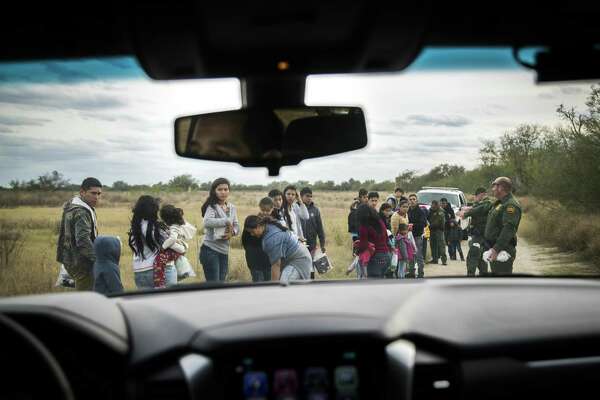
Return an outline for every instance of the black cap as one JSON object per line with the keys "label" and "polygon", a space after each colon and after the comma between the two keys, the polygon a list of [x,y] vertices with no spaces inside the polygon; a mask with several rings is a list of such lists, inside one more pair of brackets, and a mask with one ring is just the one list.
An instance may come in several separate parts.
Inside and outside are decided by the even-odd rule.
{"label": "black cap", "polygon": [[486,193],[486,189],[482,187],[478,187],[475,192],[475,195],[478,195],[482,193]]}

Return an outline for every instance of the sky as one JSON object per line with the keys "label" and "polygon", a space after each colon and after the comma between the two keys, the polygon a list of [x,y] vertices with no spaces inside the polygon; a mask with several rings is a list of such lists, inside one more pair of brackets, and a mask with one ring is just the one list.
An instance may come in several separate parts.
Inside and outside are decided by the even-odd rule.
{"label": "sky", "polygon": [[190,174],[202,183],[223,176],[237,183],[267,183],[273,180],[332,180],[338,182],[350,179],[392,180],[403,170],[410,169],[422,173],[441,163],[459,164],[471,169],[478,164],[478,150],[483,140],[495,139],[522,123],[537,123],[553,126],[559,123],[555,108],[562,104],[584,109],[591,82],[536,85],[534,73],[519,66],[511,59],[510,50],[429,49],[408,70],[395,74],[315,76],[307,78],[306,105],[361,106],[366,116],[369,142],[365,149],[339,155],[303,161],[299,166],[282,167],[279,178],[268,178],[266,168],[244,168],[236,164],[184,159],[175,154],[173,142],[173,121],[180,116],[241,108],[240,85],[238,79],[167,81],[150,81],[133,58],[120,58],[0,64],[0,186],[7,186],[12,179],[28,180],[56,169],[75,184],[90,175],[109,185],[118,180],[134,184],[166,182],[175,175]]}

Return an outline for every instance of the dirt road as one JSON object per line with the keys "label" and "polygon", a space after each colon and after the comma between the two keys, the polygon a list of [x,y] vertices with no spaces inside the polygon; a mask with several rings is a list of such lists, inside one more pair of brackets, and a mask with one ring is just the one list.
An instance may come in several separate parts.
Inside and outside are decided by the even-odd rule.
{"label": "dirt road", "polygon": [[[522,273],[538,275],[600,275],[600,268],[590,264],[576,260],[575,256],[572,254],[561,252],[558,249],[546,247],[529,243],[520,236],[517,251],[517,255],[513,270],[514,273]],[[425,277],[442,276],[461,276],[466,275],[466,266],[465,262],[449,260],[447,266],[429,264],[425,264]],[[469,249],[466,240],[462,245],[465,258]]]}

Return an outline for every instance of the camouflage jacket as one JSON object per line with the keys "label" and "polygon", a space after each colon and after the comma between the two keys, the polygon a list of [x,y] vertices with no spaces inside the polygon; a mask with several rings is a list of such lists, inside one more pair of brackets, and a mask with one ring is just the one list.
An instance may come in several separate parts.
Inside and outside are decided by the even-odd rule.
{"label": "camouflage jacket", "polygon": [[480,201],[475,203],[472,209],[466,212],[464,216],[467,217],[471,217],[470,226],[472,230],[472,234],[478,236],[483,236],[485,230],[487,219],[488,214],[492,205],[492,201],[487,196]]}
{"label": "camouflage jacket", "polygon": [[492,244],[496,251],[506,250],[510,252],[516,245],[516,237],[521,217],[521,207],[519,203],[512,194],[509,194],[501,200],[497,200],[491,207],[487,217],[487,221],[485,229],[485,240]]}
{"label": "camouflage jacket", "polygon": [[97,235],[96,227],[94,225],[95,215],[93,218],[91,211],[83,206],[73,203],[74,198],[63,206],[63,212],[58,241],[57,246],[57,261],[66,265],[77,265],[81,263],[93,263],[95,260],[95,254],[93,248],[93,243]]}
{"label": "camouflage jacket", "polygon": [[429,212],[428,218],[430,225],[430,231],[437,231],[444,230],[445,225],[446,221],[444,209],[439,208],[436,210],[430,209]]}

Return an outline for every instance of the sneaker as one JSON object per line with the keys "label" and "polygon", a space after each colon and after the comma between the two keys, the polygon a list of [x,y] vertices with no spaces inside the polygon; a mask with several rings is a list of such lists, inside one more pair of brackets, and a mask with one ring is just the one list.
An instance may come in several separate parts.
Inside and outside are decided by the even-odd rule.
{"label": "sneaker", "polygon": [[430,260],[426,263],[429,264],[438,264],[438,262],[433,260],[434,259]]}
{"label": "sneaker", "polygon": [[447,266],[447,262],[442,262],[443,267],[444,266]]}

